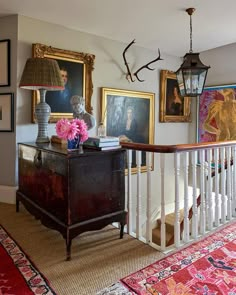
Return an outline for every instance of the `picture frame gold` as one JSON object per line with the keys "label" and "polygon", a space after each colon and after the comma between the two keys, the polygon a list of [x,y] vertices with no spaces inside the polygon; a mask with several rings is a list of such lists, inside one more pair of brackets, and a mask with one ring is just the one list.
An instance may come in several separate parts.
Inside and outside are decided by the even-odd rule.
{"label": "picture frame gold", "polygon": [[160,77],[160,107],[159,118],[160,122],[191,122],[191,113],[190,104],[191,102],[189,97],[183,97],[185,98],[180,97],[178,87],[176,75],[174,72],[167,70],[161,70]]}
{"label": "picture frame gold", "polygon": [[[32,44],[32,53],[33,57],[42,58],[49,58],[54,59],[58,62],[60,69],[65,69],[69,76],[68,80],[70,83],[70,97],[74,95],[79,95],[85,97],[85,107],[86,111],[92,114],[93,109],[91,105],[91,99],[93,91],[92,73],[94,66],[95,55],[87,53],[76,52],[57,48],[38,43],[34,43],[36,44]],[[68,98],[68,100],[66,109],[57,105],[52,103],[52,99],[50,104],[50,97],[51,93],[58,96],[60,91],[48,91],[46,94],[46,102],[50,105],[51,109],[51,114],[49,119],[49,123],[54,123],[63,118],[71,119],[73,116],[72,108],[70,109],[70,103]],[[35,118],[34,114],[36,105],[39,101],[39,91],[33,91],[32,104],[32,122],[35,122]]]}
{"label": "picture frame gold", "polygon": [[[150,144],[154,144],[154,131],[155,95],[154,93],[108,88],[103,87],[101,90],[102,102],[101,115],[101,119],[106,129],[106,135],[119,137],[121,142],[132,142]],[[147,170],[145,153],[142,153],[141,171],[143,172]],[[134,173],[138,170],[135,166],[136,159],[135,152],[133,152],[132,161],[132,173]],[[127,117],[132,118],[130,123]],[[153,168],[153,162],[152,164],[152,170]]]}

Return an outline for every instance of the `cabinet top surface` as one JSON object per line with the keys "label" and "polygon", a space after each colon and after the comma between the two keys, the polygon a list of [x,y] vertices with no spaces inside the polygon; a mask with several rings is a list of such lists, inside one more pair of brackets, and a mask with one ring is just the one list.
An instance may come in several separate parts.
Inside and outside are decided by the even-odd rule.
{"label": "cabinet top surface", "polygon": [[95,150],[87,148],[84,147],[84,153],[80,154],[78,149],[73,150],[69,150],[64,146],[60,144],[52,143],[42,143],[28,142],[24,142],[22,143],[18,143],[19,147],[22,146],[26,146],[31,147],[45,151],[50,152],[57,153],[65,155],[69,157],[78,156],[84,156],[90,154],[99,154],[97,153],[103,154],[101,153],[116,152],[125,151],[125,150],[121,148],[112,150],[103,151]]}

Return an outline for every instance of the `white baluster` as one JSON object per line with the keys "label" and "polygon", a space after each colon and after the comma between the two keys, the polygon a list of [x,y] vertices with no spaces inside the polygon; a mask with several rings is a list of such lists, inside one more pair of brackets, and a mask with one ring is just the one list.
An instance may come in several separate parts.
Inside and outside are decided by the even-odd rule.
{"label": "white baluster", "polygon": [[136,236],[139,240],[140,239],[141,233],[141,215],[142,217],[141,210],[141,206],[142,208],[141,201],[141,151],[136,151],[136,155],[137,171],[137,193],[136,218]]}
{"label": "white baluster", "polygon": [[206,222],[205,209],[205,160],[204,155],[205,157],[205,152],[204,150],[200,150],[200,191],[201,197],[200,214],[200,232],[201,234],[205,234],[205,226]]}
{"label": "white baluster", "polygon": [[132,201],[133,203],[132,196],[132,186],[131,177],[131,173],[132,167],[131,169],[132,159],[132,150],[127,150],[127,162],[128,176],[127,174],[128,180],[128,221],[127,228],[128,234],[132,235],[131,234],[133,230],[132,221],[133,216],[132,215]]}
{"label": "white baluster", "polygon": [[212,194],[212,150],[208,149],[207,152],[208,169],[207,186],[206,202],[206,206],[208,215],[207,226],[208,226],[208,230],[212,230],[213,226],[213,219]]}
{"label": "white baluster", "polygon": [[178,247],[180,246],[180,213],[179,194],[179,185],[180,167],[180,155],[179,153],[175,153],[174,155],[175,171],[175,221],[174,236],[175,246]]}
{"label": "white baluster", "polygon": [[216,148],[214,150],[215,171],[215,226],[218,227],[219,225],[220,213],[220,209],[219,192],[219,150],[220,149]]}
{"label": "white baluster", "polygon": [[225,183],[226,179],[225,166],[225,149],[223,146],[220,150],[221,164],[221,222],[224,223],[226,222],[226,206]]}
{"label": "white baluster", "polygon": [[165,217],[166,213],[165,212],[165,155],[166,154],[162,153],[160,155],[160,161],[161,179],[161,250],[164,251],[166,247],[166,232]]}
{"label": "white baluster", "polygon": [[232,180],[231,173],[231,148],[229,147],[227,147],[227,183],[226,181],[227,185],[227,220],[231,220],[232,218],[232,193],[231,189],[232,187],[232,183],[231,178]]}
{"label": "white baluster", "polygon": [[189,156],[188,152],[187,152],[183,154],[184,160],[183,159],[184,167],[184,234],[183,239],[186,244],[189,240],[189,216],[188,218],[189,212],[189,206],[188,197],[189,199],[188,192],[188,172],[189,160]]}
{"label": "white baluster", "polygon": [[146,224],[146,239],[147,243],[151,243],[152,241],[152,229],[151,210],[152,209],[151,202],[151,172],[152,166],[150,158],[152,155],[151,153],[147,152],[146,155],[147,174],[147,198],[146,215],[146,219],[147,217]]}
{"label": "white baluster", "polygon": [[192,208],[193,215],[192,218],[192,236],[195,240],[197,238],[198,232],[198,214],[197,209],[198,211],[197,204],[197,188],[196,190],[197,184],[197,169],[196,171],[197,165],[197,151],[193,151],[194,152],[191,152],[192,171],[192,185],[193,189],[192,202],[193,203]]}
{"label": "white baluster", "polygon": [[233,177],[232,183],[233,187],[232,196],[232,216],[236,217],[236,148],[235,144],[232,148],[232,158],[233,164],[232,166],[233,174],[232,178]]}

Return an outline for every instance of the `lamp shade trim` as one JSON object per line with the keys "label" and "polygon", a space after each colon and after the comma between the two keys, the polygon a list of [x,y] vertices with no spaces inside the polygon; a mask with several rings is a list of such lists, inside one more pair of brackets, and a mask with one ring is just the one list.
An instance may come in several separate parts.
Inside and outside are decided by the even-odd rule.
{"label": "lamp shade trim", "polygon": [[37,84],[39,85],[33,84],[35,85],[27,84],[21,84],[20,87],[24,89],[32,90],[45,89],[49,91],[51,91],[56,90],[54,91],[60,90],[64,90],[64,86],[55,86],[47,85]]}

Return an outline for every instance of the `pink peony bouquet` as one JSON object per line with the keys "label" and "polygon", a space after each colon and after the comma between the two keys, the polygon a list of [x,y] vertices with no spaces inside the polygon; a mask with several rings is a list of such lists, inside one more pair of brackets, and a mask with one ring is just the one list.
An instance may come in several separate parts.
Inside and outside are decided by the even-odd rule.
{"label": "pink peony bouquet", "polygon": [[88,139],[88,135],[87,126],[84,120],[77,119],[73,119],[70,121],[67,119],[60,119],[56,124],[56,132],[58,136],[59,137],[66,140],[71,140],[78,139],[79,137],[79,142],[83,142],[82,143]]}

